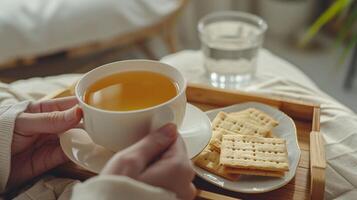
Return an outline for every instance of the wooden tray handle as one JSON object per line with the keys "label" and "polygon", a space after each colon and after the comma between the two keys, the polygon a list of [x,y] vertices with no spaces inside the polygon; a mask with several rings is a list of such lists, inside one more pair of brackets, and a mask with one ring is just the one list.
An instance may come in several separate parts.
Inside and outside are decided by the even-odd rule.
{"label": "wooden tray handle", "polygon": [[197,195],[195,199],[196,200],[241,200],[239,199],[223,195],[216,193],[211,192],[203,190],[197,190]]}
{"label": "wooden tray handle", "polygon": [[311,199],[321,200],[324,199],[325,177],[325,173],[326,163],[324,147],[324,140],[322,135],[321,132],[316,131],[312,131],[310,134],[310,162],[311,186],[310,190],[311,192]]}

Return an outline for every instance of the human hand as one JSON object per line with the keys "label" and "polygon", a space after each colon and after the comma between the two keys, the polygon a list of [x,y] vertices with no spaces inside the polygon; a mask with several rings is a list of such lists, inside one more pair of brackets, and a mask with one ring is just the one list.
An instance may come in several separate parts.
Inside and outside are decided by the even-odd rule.
{"label": "human hand", "polygon": [[7,186],[11,187],[22,183],[47,171],[68,160],[64,154],[59,144],[58,134],[76,126],[80,122],[82,115],[81,111],[77,106],[76,108],[77,101],[75,97],[68,97],[66,98],[62,98],[33,103],[30,104],[27,109],[16,118],[11,148],[11,168],[10,175]]}
{"label": "human hand", "polygon": [[172,124],[168,124],[159,129],[157,132],[151,133],[144,138],[133,145],[115,154],[108,162],[102,170],[101,174],[110,174],[127,176],[154,186],[160,187],[176,193],[177,197],[181,199],[194,199],[196,192],[195,186],[191,183],[195,175],[193,170],[182,139],[177,133],[176,126]]}

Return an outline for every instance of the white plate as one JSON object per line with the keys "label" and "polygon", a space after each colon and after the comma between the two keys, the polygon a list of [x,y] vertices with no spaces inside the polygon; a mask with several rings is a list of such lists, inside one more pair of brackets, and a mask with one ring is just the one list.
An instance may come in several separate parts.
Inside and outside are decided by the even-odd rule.
{"label": "white plate", "polygon": [[[90,171],[95,173],[99,173],[108,160],[113,156],[113,152],[95,144],[83,129],[78,128],[76,129],[72,129],[60,135],[60,143],[64,152],[73,162]],[[189,157],[192,158],[201,152],[207,145],[211,137],[211,125],[210,120],[205,113],[191,104],[187,104],[185,117],[182,125],[179,131],[186,145]]]}
{"label": "white plate", "polygon": [[212,121],[219,111],[230,112],[235,112],[243,110],[249,108],[256,108],[263,111],[271,116],[279,122],[279,125],[273,129],[273,134],[278,137],[286,139],[287,143],[288,154],[289,164],[289,172],[286,173],[284,177],[280,178],[267,177],[255,176],[241,175],[238,181],[234,182],[213,174],[205,170],[195,166],[193,167],[198,175],[209,182],[220,187],[233,191],[245,193],[261,193],[271,191],[275,189],[279,188],[285,185],[295,176],[296,170],[298,166],[299,161],[301,152],[298,144],[295,125],[292,119],[288,116],[282,112],[274,108],[260,103],[252,102],[247,103],[239,104],[206,112]]}

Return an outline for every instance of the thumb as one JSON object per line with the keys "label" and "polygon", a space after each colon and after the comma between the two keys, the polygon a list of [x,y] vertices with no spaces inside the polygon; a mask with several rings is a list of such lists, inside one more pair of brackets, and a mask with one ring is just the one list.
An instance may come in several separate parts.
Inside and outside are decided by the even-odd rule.
{"label": "thumb", "polygon": [[102,171],[102,174],[112,174],[123,175],[128,176],[134,178],[138,176],[147,166],[157,158],[170,147],[172,143],[174,143],[178,135],[176,126],[173,124],[167,124],[159,129],[158,131],[149,134],[141,140],[126,149],[119,152],[112,157],[108,162]]}
{"label": "thumb", "polygon": [[64,111],[59,111],[44,113],[23,113],[18,116],[15,123],[15,132],[25,135],[39,134],[43,133],[44,134],[55,134],[63,132],[77,125],[80,121],[82,116],[82,110],[78,107],[74,107]]}

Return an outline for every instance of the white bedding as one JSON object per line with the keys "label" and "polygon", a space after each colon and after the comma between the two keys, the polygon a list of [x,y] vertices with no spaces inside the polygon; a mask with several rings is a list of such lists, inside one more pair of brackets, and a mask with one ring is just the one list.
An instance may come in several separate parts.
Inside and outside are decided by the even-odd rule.
{"label": "white bedding", "polygon": [[[323,92],[305,75],[297,68],[289,63],[277,57],[266,50],[261,50],[258,61],[257,79],[256,83],[244,89],[248,91],[313,102],[321,104],[321,130],[324,136],[326,143],[325,147],[328,166],[326,172],[326,182],[325,199],[356,199],[357,193],[357,120],[356,114],[327,95]],[[38,78],[12,83],[13,88],[26,92],[32,98],[37,99],[57,89],[62,88],[72,83],[80,77],[80,75],[63,75],[58,77]],[[181,70],[189,81],[192,82],[207,84],[203,77],[202,56],[199,51],[183,51],[163,58],[162,61],[169,63]]]}
{"label": "white bedding", "polygon": [[89,42],[107,39],[117,36],[151,24],[155,22],[161,17],[168,14],[178,6],[178,0],[73,0],[0,0],[0,63],[12,58],[17,57],[36,55],[62,50]]}

